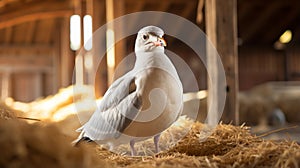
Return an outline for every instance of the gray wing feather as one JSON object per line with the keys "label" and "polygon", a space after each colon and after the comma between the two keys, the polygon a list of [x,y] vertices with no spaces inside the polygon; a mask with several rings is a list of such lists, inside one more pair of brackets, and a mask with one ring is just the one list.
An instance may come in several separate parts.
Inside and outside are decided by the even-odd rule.
{"label": "gray wing feather", "polygon": [[129,73],[121,77],[112,83],[112,84],[106,92],[98,106],[98,110],[101,111],[105,111],[109,109],[110,108],[112,108],[119,104],[130,92],[129,88],[131,83],[134,82],[135,78],[133,75],[132,77]]}
{"label": "gray wing feather", "polygon": [[114,82],[106,92],[97,109],[92,116],[88,122],[82,127],[81,131],[84,131],[86,136],[93,140],[103,140],[109,138],[114,138],[118,137],[123,130],[129,125],[138,112],[138,111],[141,106],[141,100],[138,96],[136,91],[130,91],[130,85],[135,83],[135,77],[129,75],[125,75]]}
{"label": "gray wing feather", "polygon": [[86,136],[93,140],[104,140],[110,138],[115,138],[119,137],[122,132],[132,121],[131,119],[133,119],[137,114],[141,106],[141,102],[136,92],[134,92],[129,95],[116,106],[115,107],[103,112],[96,111],[91,118],[83,127],[84,133],[85,131],[85,136]]}

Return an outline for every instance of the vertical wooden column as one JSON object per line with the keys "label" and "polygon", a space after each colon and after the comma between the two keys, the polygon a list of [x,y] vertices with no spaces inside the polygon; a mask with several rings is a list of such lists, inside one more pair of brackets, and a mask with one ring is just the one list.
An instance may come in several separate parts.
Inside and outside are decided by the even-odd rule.
{"label": "vertical wooden column", "polygon": [[[75,73],[76,85],[83,85],[84,83],[84,69],[83,64],[84,62],[82,52],[80,55],[78,50],[77,52],[76,50],[75,65],[76,66]],[[74,13],[80,16],[80,20],[81,24],[80,23],[81,29],[80,29],[81,31],[80,35],[81,37],[81,48],[83,45],[83,20],[84,14],[85,8],[84,10],[83,4],[84,4],[82,0],[76,0],[78,1],[73,1],[74,5]]]}
{"label": "vertical wooden column", "polygon": [[[114,71],[116,67],[121,61],[125,56],[125,44],[125,40],[117,41],[115,41],[115,37],[120,36],[123,32],[123,25],[116,27],[112,24],[109,24],[107,28],[109,32],[107,32],[107,42],[113,42],[116,44],[107,52],[108,56],[108,84],[111,84],[114,79],[113,80],[114,75]],[[123,15],[124,15],[124,1],[122,0],[106,0],[106,21],[109,22],[113,21],[113,19],[114,19]],[[110,62],[114,62],[114,67],[110,67]],[[112,58],[112,55],[114,55],[114,58]]]}
{"label": "vertical wooden column", "polygon": [[[116,53],[116,66],[120,63],[125,56],[126,52],[126,40],[124,39],[116,43],[115,47]],[[124,0],[114,0],[114,18],[117,18],[123,16],[125,13],[125,5]],[[125,28],[122,21],[122,23],[120,27],[117,28],[119,29],[114,28],[115,30],[116,37],[121,36],[123,33],[123,29]]]}
{"label": "vertical wooden column", "polygon": [[[100,38],[98,33],[98,36],[94,37],[93,40],[93,50],[92,48],[94,63],[98,61],[97,60],[101,59],[101,61],[99,65],[94,65],[95,79],[95,97],[99,97],[103,96],[108,87],[107,82],[108,81],[107,76],[107,61],[105,56],[98,54],[102,51],[105,50],[105,39]],[[105,24],[106,20],[105,18],[106,12],[105,0],[93,0],[93,9],[92,14],[93,28],[93,32],[97,31],[101,26]]]}
{"label": "vertical wooden column", "polygon": [[[206,22],[206,32],[209,39],[215,46],[221,58],[225,71],[227,84],[226,88],[220,88],[222,89],[226,89],[227,93],[227,98],[225,107],[224,112],[225,117],[225,121],[231,121],[233,120],[235,124],[239,125],[238,101],[237,97],[238,93],[238,68],[237,35],[237,4],[236,0],[205,0]],[[216,59],[216,55],[210,55],[209,52],[207,58],[208,62],[208,70],[214,74],[214,77],[218,77],[216,66],[217,68]],[[219,89],[216,84],[212,84],[209,88],[209,96],[215,93],[211,90],[216,90],[215,96],[217,96]]]}
{"label": "vertical wooden column", "polygon": [[9,71],[4,71],[3,75],[2,73],[1,88],[1,99],[5,100],[4,99],[9,97],[10,95],[11,97],[11,75]]}
{"label": "vertical wooden column", "polygon": [[70,40],[69,42],[70,36],[70,31],[69,33],[70,28],[70,24],[69,17],[65,17],[67,18],[62,18],[60,24],[61,24],[60,35],[60,59],[61,65],[60,63],[61,75],[61,85],[62,87],[66,87],[70,85],[72,82],[72,78],[74,66],[74,53],[71,52],[70,47]]}

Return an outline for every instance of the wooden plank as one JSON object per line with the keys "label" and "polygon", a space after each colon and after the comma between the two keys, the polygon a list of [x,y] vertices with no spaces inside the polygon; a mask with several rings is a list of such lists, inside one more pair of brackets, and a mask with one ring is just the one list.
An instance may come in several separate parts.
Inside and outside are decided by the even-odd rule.
{"label": "wooden plank", "polygon": [[12,27],[8,27],[4,30],[6,31],[4,37],[4,43],[9,44],[11,42],[13,33],[13,28]]}
{"label": "wooden plank", "polygon": [[[191,2],[192,3],[187,3],[183,9],[182,8],[182,13],[179,15],[184,18],[189,18],[190,14],[194,11],[192,10],[191,9],[197,5],[195,1],[195,3]],[[172,24],[172,27],[176,27],[176,29],[174,29],[174,33],[171,34],[180,34],[180,32],[184,26],[185,26],[183,21],[179,21],[181,22],[175,22],[173,26]],[[168,42],[171,44],[175,41],[173,40],[176,40],[176,38],[170,38],[172,39]]]}
{"label": "wooden plank", "polygon": [[126,13],[130,13],[139,12],[143,9],[144,5],[144,1],[136,1],[135,3],[131,4],[130,3],[128,4],[126,0],[126,6],[128,6],[130,7],[126,9]]}
{"label": "wooden plank", "polygon": [[0,51],[4,51],[4,50],[8,52],[17,52],[15,51],[22,52],[23,50],[30,51],[32,53],[40,52],[43,53],[48,53],[52,51],[53,50],[53,46],[52,45],[44,44],[25,45],[19,44],[4,44],[0,45]]}
{"label": "wooden plank", "polygon": [[[35,90],[36,92],[35,78],[34,80],[35,76],[33,75],[37,73],[35,72],[31,73],[25,72],[22,72],[18,73],[14,73],[12,76],[12,96],[15,100],[25,102],[29,102],[34,100],[37,98],[36,95]],[[25,88],[27,89],[24,89]]]}
{"label": "wooden plank", "polygon": [[[207,46],[207,70],[211,75],[212,76],[208,76],[207,80],[208,82],[208,95],[207,104],[209,104],[214,103],[215,105],[211,107],[211,113],[207,112],[208,124],[210,125],[214,125],[218,123],[217,116],[218,116],[220,103],[218,100],[213,100],[212,98],[217,96],[217,94],[220,90],[218,86],[218,82],[209,83],[210,79],[216,81],[218,80],[218,76],[217,61],[217,56],[212,49],[212,48]],[[205,3],[206,29],[206,33],[212,45],[216,46],[217,44],[217,36],[216,32],[217,30],[216,26],[217,22],[216,15],[216,0],[206,0]]]}
{"label": "wooden plank", "polygon": [[10,3],[16,2],[18,0],[1,0],[0,3],[0,8],[4,7],[5,6]]}
{"label": "wooden plank", "polygon": [[254,19],[252,23],[248,25],[244,28],[244,32],[245,32],[241,38],[246,42],[248,40],[255,34],[258,33],[259,30],[263,30],[265,27],[264,25],[268,23],[267,20],[271,18],[275,11],[279,8],[281,4],[280,1],[275,1],[277,2],[270,3],[270,5],[264,5],[268,8],[262,11],[261,12],[261,16],[257,18]]}
{"label": "wooden plank", "polygon": [[[281,34],[282,33],[286,30],[283,30],[287,27],[295,27],[290,25],[292,24],[290,23],[294,23],[298,25],[298,20],[300,20],[300,9],[296,10],[297,9],[292,10],[288,11],[290,12],[285,13],[284,18],[283,16],[281,20],[280,18],[276,24],[277,26],[275,27],[280,27],[279,29],[275,28],[271,29],[267,31],[263,31],[265,32],[262,34],[264,38],[262,38],[264,43],[267,43],[271,41],[276,42],[274,41],[278,40]],[[293,29],[296,31],[300,29],[298,28]],[[278,31],[280,28],[282,32]],[[295,37],[294,39],[300,39],[296,37]],[[281,15],[282,15],[282,13],[278,13]],[[298,19],[297,17],[298,15]]]}
{"label": "wooden plank", "polygon": [[[219,0],[206,0],[206,29],[208,37],[211,41],[216,47],[219,53],[224,66],[226,76],[227,84],[226,88],[227,92],[227,99],[225,109],[224,108],[225,116],[227,113],[227,118],[234,120],[235,124],[239,124],[238,105],[237,101],[238,85],[238,77],[237,36],[237,25],[236,4],[236,0],[229,0],[225,1]],[[215,81],[218,81],[218,72],[217,55],[213,54],[209,46],[207,56],[208,70],[214,75],[209,78],[215,78]],[[209,97],[218,96],[218,93],[224,89],[222,86],[218,86],[218,82],[216,83],[212,83],[209,87]],[[220,110],[218,106],[212,110]],[[213,124],[215,124],[214,118],[211,118]],[[212,101],[210,97],[209,99],[210,103]],[[214,115],[211,117],[215,117]]]}
{"label": "wooden plank", "polygon": [[72,10],[61,10],[59,11],[45,11],[37,12],[33,14],[29,14],[18,16],[15,17],[10,20],[8,19],[4,19],[6,17],[7,16],[0,16],[0,21],[2,18],[5,20],[0,22],[0,29],[4,28],[9,27],[27,22],[31,22],[32,21],[48,19],[60,17],[70,16],[73,12]]}
{"label": "wooden plank", "polygon": [[19,66],[39,66],[37,65],[46,66],[52,66],[52,61],[49,57],[49,55],[23,55],[19,54],[21,55],[0,55],[0,65],[4,65]]}
{"label": "wooden plank", "polygon": [[[93,55],[94,63],[99,61],[100,58],[102,60],[101,61],[99,65],[94,65],[95,81],[95,95],[97,98],[103,96],[106,91],[108,87],[107,82],[108,81],[107,76],[107,61],[105,56],[98,54],[102,52],[101,51],[105,50],[105,41],[99,37],[95,37],[97,38],[93,38],[93,51],[92,49]],[[92,16],[93,22],[93,30],[94,32],[104,24],[106,23],[105,15],[105,0],[93,0],[93,12]]]}
{"label": "wooden plank", "polygon": [[53,40],[57,35],[57,33],[53,33],[52,35],[52,32],[58,32],[54,29],[58,26],[55,26],[55,20],[53,17],[52,19],[42,20],[38,21],[36,29],[40,31],[36,31],[35,34],[33,41],[34,43],[41,44],[50,44],[54,42]]}
{"label": "wooden plank", "polygon": [[36,29],[35,30],[36,26],[36,22],[34,20],[33,22],[29,22],[28,24],[28,28],[26,30],[26,34],[25,43],[29,44],[32,43],[32,42],[34,38],[35,31]]}
{"label": "wooden plank", "polygon": [[[113,50],[109,52],[107,51],[107,57],[106,55],[107,61],[107,80],[108,78],[107,82],[109,86],[113,81],[114,72],[115,64],[116,60],[115,62],[116,55],[115,57],[115,46],[114,46],[109,50]],[[114,4],[114,0],[106,0],[106,20],[107,22],[111,22],[114,18],[114,9],[115,11]],[[107,39],[111,38],[110,41],[114,43],[115,43],[115,38],[111,35],[116,35],[114,34],[115,32],[113,26],[114,25],[108,25],[107,28],[107,30],[111,30],[114,31],[110,33],[110,36],[108,36],[108,32],[106,38],[106,44],[108,50],[109,44]],[[109,63],[110,62],[112,63]],[[110,64],[112,65],[109,65]]]}
{"label": "wooden plank", "polygon": [[1,85],[1,98],[3,101],[6,97],[7,98],[11,96],[11,86],[10,88],[11,84],[11,73],[9,72],[4,72],[3,74],[2,72]]}
{"label": "wooden plank", "polygon": [[70,39],[69,27],[70,23],[69,22],[69,18],[62,18],[60,21],[61,28],[60,29],[60,57],[61,81],[61,85],[62,87],[66,87],[70,85],[72,82],[72,75],[74,66],[74,51],[73,53],[70,49],[70,43],[69,39]]}
{"label": "wooden plank", "polygon": [[[116,68],[121,61],[125,58],[126,50],[126,41],[127,40],[123,39],[122,40],[115,43],[115,58]],[[124,15],[125,15],[125,1],[123,0],[114,0],[113,7],[114,5],[114,16],[112,17],[116,18],[120,17]],[[126,23],[122,22],[121,23],[119,27],[114,27],[115,32],[115,36],[116,38],[122,35],[124,32],[123,30],[125,29]],[[125,70],[121,68],[117,68],[119,69],[119,72],[123,73],[124,71]],[[115,77],[116,77],[115,73],[114,76]]]}
{"label": "wooden plank", "polygon": [[14,26],[14,30],[11,43],[15,43],[20,44],[24,43],[26,38],[26,32],[28,27],[26,26],[29,24],[25,23],[23,23],[19,25],[15,27]]}
{"label": "wooden plank", "polygon": [[3,10],[0,15],[0,28],[10,27],[19,24],[32,21],[46,19],[60,17],[70,16],[73,12],[73,8],[70,2],[68,1],[61,1],[55,0],[57,1],[44,0],[46,1],[34,1],[34,3],[28,3],[23,5],[18,8],[14,8],[7,10]]}
{"label": "wooden plank", "polygon": [[0,67],[0,71],[3,72],[19,73],[24,72],[31,72],[29,73],[38,72],[36,71],[50,74],[52,74],[52,68],[51,66],[47,66],[39,65],[33,66],[23,65],[13,66],[9,64],[1,64]]}
{"label": "wooden plank", "polygon": [[42,73],[40,72],[36,72],[32,74],[33,78],[32,83],[34,87],[31,89],[33,90],[32,95],[34,99],[38,98],[43,96],[43,88],[42,77]]}

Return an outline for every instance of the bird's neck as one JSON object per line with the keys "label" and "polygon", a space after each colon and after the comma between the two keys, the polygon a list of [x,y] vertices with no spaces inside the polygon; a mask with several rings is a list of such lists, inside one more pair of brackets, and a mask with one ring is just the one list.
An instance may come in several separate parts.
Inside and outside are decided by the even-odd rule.
{"label": "bird's neck", "polygon": [[165,57],[164,51],[162,50],[156,50],[158,51],[148,52],[135,52],[136,56],[135,68],[144,68],[156,66],[161,62],[162,57]]}

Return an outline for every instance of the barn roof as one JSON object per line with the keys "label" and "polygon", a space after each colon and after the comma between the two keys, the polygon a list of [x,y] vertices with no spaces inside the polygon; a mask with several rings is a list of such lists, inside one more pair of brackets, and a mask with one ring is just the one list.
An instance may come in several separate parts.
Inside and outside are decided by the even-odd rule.
{"label": "barn roof", "polygon": [[[42,1],[38,0],[0,0],[0,45],[4,46],[11,45],[24,45],[41,44],[50,45],[54,43],[55,33],[60,22],[60,19],[71,15],[74,11],[74,0],[46,0]],[[241,44],[245,45],[262,44],[272,45],[286,29],[290,29],[294,34],[293,42],[300,43],[300,1],[296,0],[283,1],[281,0],[263,1],[259,0],[237,0],[238,24],[238,34]],[[125,13],[130,13],[140,11],[146,11],[150,10],[170,12],[184,17],[196,23],[198,0],[174,0],[170,1],[162,0],[124,0],[124,8]],[[105,18],[105,11],[102,16]],[[204,28],[203,23],[200,27]]]}

